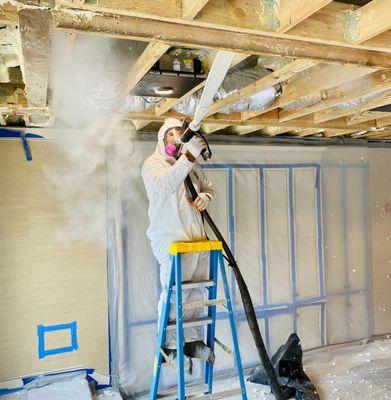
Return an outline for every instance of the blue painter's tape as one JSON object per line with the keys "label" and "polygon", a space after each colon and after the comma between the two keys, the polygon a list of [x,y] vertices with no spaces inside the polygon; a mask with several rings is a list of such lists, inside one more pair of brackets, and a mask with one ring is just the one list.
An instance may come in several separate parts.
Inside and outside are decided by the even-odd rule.
{"label": "blue painter's tape", "polygon": [[266,250],[265,217],[266,219],[265,210],[265,186],[264,179],[265,181],[264,173],[264,169],[260,167],[259,171],[260,179],[260,211],[261,241],[261,247],[262,277],[262,293],[263,305],[266,306],[267,304],[267,269]]}
{"label": "blue painter's tape", "polygon": [[[73,351],[78,350],[77,333],[77,325],[76,321],[72,321],[74,322],[61,324],[45,326],[41,325],[37,325],[38,347],[38,357],[41,359],[47,356],[57,354],[69,352]],[[55,331],[65,330],[70,329],[71,341],[71,345],[54,349],[45,349],[45,333]]]}
{"label": "blue painter's tape", "polygon": [[[21,131],[16,130],[12,130],[8,129],[0,128],[0,138],[20,138],[21,136]],[[26,133],[24,134],[26,138],[44,138],[43,136],[36,134]]]}
{"label": "blue painter's tape", "polygon": [[30,148],[26,139],[26,137],[24,133],[22,132],[20,132],[20,135],[22,142],[23,147],[27,161],[31,161],[32,160],[32,156],[31,153]]}
{"label": "blue painter's tape", "polygon": [[[211,169],[242,168],[244,169],[249,168],[258,168],[262,166],[265,168],[269,168],[284,169],[291,167],[296,168],[316,168],[320,166],[318,163],[251,163],[247,164],[235,163],[215,164],[210,163],[206,164],[202,164],[202,168],[207,169]],[[368,166],[364,163],[362,164],[350,163],[346,163],[342,164],[336,163],[323,163],[322,166],[329,168],[360,168],[365,170]]]}
{"label": "blue painter's tape", "polygon": [[[233,173],[232,168],[228,168],[228,193],[229,215],[229,225],[230,247],[232,252],[235,258],[235,230],[234,209],[234,199],[233,195],[234,191],[233,184]],[[231,272],[231,288],[232,298],[233,310],[235,314],[236,308],[236,281],[235,276],[232,269]]]}
{"label": "blue painter's tape", "polygon": [[[321,171],[319,165],[316,170],[316,192],[317,214],[317,229],[318,241],[317,245],[318,249],[318,260],[319,278],[320,296],[323,297],[325,296],[324,266],[323,257],[323,228],[322,207],[321,184]],[[323,303],[321,307],[320,332],[320,336],[321,346],[325,345],[325,308]]]}
{"label": "blue painter's tape", "polygon": [[[364,232],[365,238],[367,243],[371,243],[371,237],[370,233],[372,224],[371,225],[370,203],[370,191],[368,191],[367,196],[364,197],[364,215],[365,221]],[[373,291],[372,270],[371,259],[372,261],[372,250],[370,246],[368,248],[366,245],[365,249],[366,253],[365,257],[366,271],[366,293],[369,293]],[[373,300],[370,295],[366,295],[367,303],[367,312],[369,324],[369,331],[367,335],[368,337],[374,334],[374,332]],[[364,180],[363,184],[365,188],[369,188],[370,186],[369,168],[367,167],[363,178]]]}
{"label": "blue painter's tape", "polygon": [[[290,247],[291,263],[292,285],[292,302],[295,306],[296,302],[297,294],[296,269],[296,256],[295,233],[294,206],[293,189],[293,169],[289,167],[288,175],[289,207],[290,229]],[[294,305],[293,310],[293,331],[297,333],[297,315],[296,308]]]}

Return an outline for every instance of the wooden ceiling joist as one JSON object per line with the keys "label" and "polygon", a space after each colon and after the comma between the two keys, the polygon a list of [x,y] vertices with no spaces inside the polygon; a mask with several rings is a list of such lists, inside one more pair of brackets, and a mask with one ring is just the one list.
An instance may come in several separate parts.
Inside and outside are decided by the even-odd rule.
{"label": "wooden ceiling joist", "polygon": [[305,106],[292,109],[284,109],[280,110],[280,117],[281,121],[288,121],[299,117],[330,108],[342,103],[359,99],[366,96],[371,93],[375,95],[391,89],[391,71],[377,71],[344,84],[339,85],[328,90],[319,92],[319,96],[321,100],[312,105],[305,107]]}
{"label": "wooden ceiling joist", "polygon": [[[356,10],[360,7],[327,0],[281,0],[268,3],[275,6],[268,9],[276,14],[276,22],[277,32],[284,33],[289,30],[291,34],[299,36],[316,38],[343,43],[347,41],[344,36],[346,29],[343,16],[346,12]],[[203,6],[196,17],[197,21],[207,24],[235,27],[261,31],[268,30],[268,24],[263,23],[263,10],[260,0],[212,0]],[[83,9],[100,12],[134,16],[145,14],[156,17],[170,19],[181,19],[183,14],[183,1],[173,0],[146,0],[142,1],[132,0],[125,2],[121,0],[100,0],[97,5],[89,3],[82,7]],[[381,47],[390,47],[389,36],[385,31],[384,38],[380,38],[381,35],[368,42],[368,46]],[[56,4],[71,8],[75,8],[71,1],[57,0]],[[202,1],[194,1],[197,9]]]}
{"label": "wooden ceiling joist", "polygon": [[319,128],[308,128],[304,129],[301,129],[298,133],[297,131],[298,136],[303,137],[310,136],[318,133],[322,133],[326,130],[325,129]]}
{"label": "wooden ceiling joist", "polygon": [[370,99],[371,100],[361,99],[357,102],[353,102],[349,103],[341,104],[323,111],[318,112],[314,113],[314,119],[316,123],[319,123],[335,119],[336,118],[344,117],[348,115],[364,111],[370,110],[374,108],[379,107],[386,105],[391,104],[391,91],[389,90],[380,95]]}
{"label": "wooden ceiling joist", "polygon": [[329,138],[333,137],[342,136],[344,135],[353,133],[358,131],[358,129],[344,129],[340,130],[332,129],[328,129],[323,132],[323,134],[324,136]]}
{"label": "wooden ceiling joist", "polygon": [[380,119],[386,117],[390,115],[389,113],[374,111],[364,111],[366,112],[361,112],[347,116],[347,125],[354,125],[358,123]]}
{"label": "wooden ceiling joist", "polygon": [[314,66],[316,62],[310,60],[298,59],[291,62],[263,77],[253,82],[247,86],[235,92],[222,100],[215,102],[209,107],[207,116],[213,114],[224,108],[232,105],[280,82],[282,82],[301,72]]}
{"label": "wooden ceiling joist", "polygon": [[79,9],[75,15],[67,10],[60,8],[53,12],[57,29],[81,31],[87,33],[105,35],[112,37],[149,41],[154,41],[171,45],[177,45],[201,48],[218,49],[250,54],[263,55],[268,54],[296,58],[306,58],[322,62],[356,65],[372,66],[378,68],[391,68],[391,60],[387,52],[372,50],[353,45],[336,45],[323,40],[315,39],[306,39],[275,33],[255,32],[244,29],[235,29],[231,27],[217,27],[209,26],[193,21],[164,20],[146,16],[110,15],[96,12],[93,14]]}
{"label": "wooden ceiling joist", "polygon": [[227,125],[208,123],[203,123],[201,127],[201,129],[204,133],[209,134],[210,134],[230,126],[231,125]]}
{"label": "wooden ceiling joist", "polygon": [[367,4],[353,11],[346,12],[344,16],[345,26],[345,38],[351,43],[360,43],[384,32],[391,28],[391,9],[389,0],[372,0]]}
{"label": "wooden ceiling joist", "polygon": [[51,42],[53,26],[52,16],[51,11],[35,9],[21,9],[18,14],[22,49],[22,68],[27,96],[27,100],[30,107],[45,107],[47,104],[47,97],[49,73],[50,56]]}
{"label": "wooden ceiling joist", "polygon": [[194,18],[208,2],[210,0],[182,0],[182,18],[186,20],[190,20]]}
{"label": "wooden ceiling joist", "polygon": [[385,127],[389,125],[391,125],[391,116],[387,116],[377,120],[376,127],[380,128]]}
{"label": "wooden ceiling joist", "polygon": [[288,0],[273,1],[267,0],[261,0],[261,22],[263,27],[268,30],[284,33],[286,32],[331,2],[331,0],[298,0],[294,1]]}
{"label": "wooden ceiling joist", "polygon": [[[390,0],[373,0],[361,7],[329,0],[146,0],[100,0],[95,4],[81,0],[19,0],[16,5],[4,2],[0,7],[3,20],[12,21],[18,11],[21,30],[24,75],[29,108],[19,107],[28,122],[31,109],[47,109],[48,58],[52,26],[74,33],[85,33],[108,37],[143,41],[148,43],[143,53],[129,70],[124,91],[124,98],[140,81],[161,56],[173,45],[212,50],[211,59],[216,50],[228,50],[236,52],[235,65],[251,55],[260,56],[259,63],[267,57],[291,59],[290,63],[273,64],[273,72],[210,106],[202,127],[204,132],[212,132],[223,129],[230,134],[267,134],[276,135],[288,132],[296,136],[307,136],[322,132],[326,138],[359,132],[356,137],[363,137],[362,131],[370,131],[375,135],[381,135],[376,129],[391,126],[388,113],[371,111],[375,107],[391,103],[391,13]],[[179,99],[165,99],[151,109],[127,114],[138,130],[152,122],[160,122],[167,116],[184,117],[171,109],[205,86],[205,80]],[[218,112],[280,82],[283,82],[283,94],[272,105],[262,110],[225,114]]]}
{"label": "wooden ceiling joist", "polygon": [[[316,64],[309,60],[294,60],[286,70],[282,67],[279,72],[275,71],[264,80],[260,80],[234,94],[234,97],[227,98],[219,102],[214,103],[209,110],[209,115],[214,113],[225,107],[235,103],[260,91],[264,88],[271,86],[288,78]],[[297,7],[295,13],[295,18],[288,18],[286,13],[281,17],[284,22],[278,24],[277,32],[285,32],[329,2],[331,0],[321,0],[309,2],[308,0],[302,0],[307,4],[303,4],[304,8]],[[168,99],[156,107],[156,113],[160,115],[179,104],[191,95],[202,88],[206,81],[204,81],[179,99]],[[249,55],[237,53],[230,67],[232,67],[238,64],[245,59]]]}
{"label": "wooden ceiling joist", "polygon": [[[355,128],[356,130],[365,129],[369,129],[375,125],[373,123],[367,122],[357,124],[353,127],[346,126],[346,118],[335,119],[324,123],[315,123],[313,115],[299,118],[294,121],[284,122],[279,122],[278,110],[273,110],[271,112],[254,117],[245,121],[241,120],[241,113],[224,114],[220,113],[214,114],[205,118],[203,122],[207,124],[218,124],[227,126],[232,125],[241,125],[245,126],[252,125],[260,125],[267,126],[286,127],[290,129],[300,128],[333,129],[346,129]],[[151,110],[140,111],[130,112],[123,115],[124,119],[139,120],[144,120],[156,122],[163,122],[166,117],[183,118],[183,115],[172,110],[163,115],[157,115]]]}
{"label": "wooden ceiling joist", "polygon": [[[276,100],[273,104],[263,110],[248,111],[242,112],[242,118],[245,120],[278,108],[283,108],[304,98],[311,97],[308,101],[312,101],[316,102],[320,100],[322,95],[322,90],[334,87],[345,83],[373,72],[371,68],[351,67],[336,65],[321,65],[312,68],[303,76],[293,80],[284,87],[282,96]],[[300,108],[306,105],[307,100],[298,105]]]}
{"label": "wooden ceiling joist", "polygon": [[380,139],[378,140],[387,139],[391,139],[391,129],[388,130],[376,132],[369,132],[361,136],[362,138],[369,139]]}

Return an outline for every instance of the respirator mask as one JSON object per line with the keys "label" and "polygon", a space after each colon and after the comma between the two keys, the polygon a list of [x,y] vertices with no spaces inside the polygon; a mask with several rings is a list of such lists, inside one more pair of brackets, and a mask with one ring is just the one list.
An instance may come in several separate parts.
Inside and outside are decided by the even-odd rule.
{"label": "respirator mask", "polygon": [[[199,132],[192,131],[189,126],[190,121],[189,119],[185,119],[181,126],[172,127],[167,130],[164,135],[164,145],[165,154],[170,157],[179,158],[183,144],[191,140],[194,135],[196,135],[205,143],[205,148],[201,154],[204,160],[211,158],[212,154],[211,150],[208,143],[203,135]],[[173,139],[171,139],[171,135],[173,135]]]}

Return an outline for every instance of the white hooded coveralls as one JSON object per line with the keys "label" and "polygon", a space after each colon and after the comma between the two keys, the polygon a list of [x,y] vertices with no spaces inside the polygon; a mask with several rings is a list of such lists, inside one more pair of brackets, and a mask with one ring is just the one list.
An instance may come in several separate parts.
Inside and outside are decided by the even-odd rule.
{"label": "white hooded coveralls", "polygon": [[[149,201],[149,207],[148,212],[150,223],[147,233],[154,254],[160,265],[160,280],[163,289],[160,296],[158,307],[158,315],[160,316],[167,291],[171,261],[168,252],[170,243],[176,241],[193,241],[205,239],[206,237],[200,212],[188,200],[189,195],[186,190],[184,183],[185,178],[189,174],[198,193],[207,193],[212,200],[213,194],[212,185],[197,162],[191,163],[184,154],[177,160],[166,155],[164,149],[164,133],[170,128],[181,125],[181,121],[173,118],[168,118],[160,129],[158,135],[158,143],[155,151],[144,163],[142,169],[142,176]],[[209,253],[192,253],[182,255],[182,281],[206,279],[208,275]],[[204,298],[205,288],[183,289],[182,303],[199,301]],[[201,328],[184,328],[184,342],[190,342],[203,339]],[[194,308],[183,311],[183,321],[190,320],[200,316],[201,309]],[[176,349],[176,331],[168,331],[165,348]],[[171,301],[169,321],[175,320],[175,300],[172,295]]]}

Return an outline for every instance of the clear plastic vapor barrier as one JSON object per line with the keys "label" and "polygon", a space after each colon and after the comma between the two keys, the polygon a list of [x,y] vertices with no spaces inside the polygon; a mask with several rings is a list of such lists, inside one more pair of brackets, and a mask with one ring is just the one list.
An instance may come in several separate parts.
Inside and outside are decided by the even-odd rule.
{"label": "clear plastic vapor barrier", "polygon": [[[305,355],[304,366],[323,398],[360,398],[345,394],[348,382],[359,381],[367,394],[377,393],[379,399],[391,390],[384,379],[375,379],[391,361],[387,335],[391,330],[391,150],[344,147],[286,147],[250,145],[212,145],[213,158],[202,166],[215,187],[215,195],[208,210],[231,247],[249,289],[265,344],[271,356],[286,341],[290,333],[295,332],[299,335]],[[123,195],[124,187],[112,185],[108,198],[111,209],[109,262],[110,322],[112,349],[112,373],[127,394],[138,394],[148,391],[151,378],[157,329],[157,304],[160,293],[159,266],[153,255],[145,232],[148,226],[147,199],[140,172],[143,161],[154,151],[155,143],[135,141],[129,163],[131,195]],[[260,362],[245,316],[238,288],[233,273],[227,267],[243,366],[249,371]],[[217,309],[216,338],[232,349],[227,311],[220,305]],[[216,374],[235,374],[234,359],[217,346],[215,368]],[[168,387],[176,383],[176,370],[164,366],[160,386]],[[187,376],[188,382],[201,380],[204,366],[196,363],[193,375]],[[360,350],[360,339],[376,340],[371,350]],[[363,374],[369,364],[375,372]],[[379,346],[389,350],[379,351]],[[368,353],[376,355],[373,360]]]}

